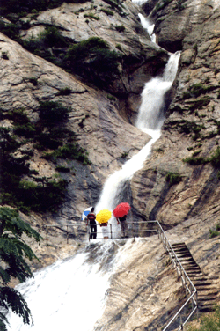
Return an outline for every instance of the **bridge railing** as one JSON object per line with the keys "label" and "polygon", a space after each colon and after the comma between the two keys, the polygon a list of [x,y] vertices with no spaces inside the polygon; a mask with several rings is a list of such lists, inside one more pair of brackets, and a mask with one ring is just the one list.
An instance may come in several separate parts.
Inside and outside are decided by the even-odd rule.
{"label": "bridge railing", "polygon": [[[186,299],[182,306],[178,310],[162,330],[165,331],[171,331],[178,328],[178,330],[184,330],[184,327],[189,320],[196,311],[198,307],[197,292],[195,287],[173,249],[160,223],[156,219],[151,221],[139,222],[128,222],[129,234],[129,238],[136,237],[140,237],[140,233],[144,237],[144,233],[156,232],[163,243],[165,249],[168,253],[171,260],[173,266],[177,271],[178,275],[181,279],[183,288],[185,289]],[[65,234],[68,245],[70,237],[73,233],[71,229],[75,226],[79,225],[78,221],[63,225],[52,224],[50,225],[43,225],[47,229],[53,227],[60,230]],[[112,224],[109,224],[108,230],[109,237],[113,240],[114,233]],[[156,226],[147,229],[138,227],[142,224],[150,224]],[[91,228],[92,227],[88,226],[89,238],[91,233],[102,233],[101,228],[95,232],[91,232]],[[99,227],[96,228],[99,229]]]}

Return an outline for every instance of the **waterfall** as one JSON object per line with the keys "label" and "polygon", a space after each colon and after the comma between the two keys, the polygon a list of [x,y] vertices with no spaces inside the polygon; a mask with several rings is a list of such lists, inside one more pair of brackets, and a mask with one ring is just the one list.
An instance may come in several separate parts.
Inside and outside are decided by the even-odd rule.
{"label": "waterfall", "polygon": [[145,3],[149,1],[147,0],[132,0],[132,2],[140,5],[141,5]]}
{"label": "waterfall", "polygon": [[143,28],[145,28],[148,32],[150,36],[152,42],[156,43],[156,35],[157,34],[153,33],[155,24],[150,24],[150,23],[149,19],[145,18],[144,17],[140,12],[138,15],[142,24]]}
{"label": "waterfall", "polygon": [[[123,262],[126,257],[125,251],[129,245],[137,245],[129,239],[125,246],[120,247],[113,241],[109,241],[92,243],[80,251],[73,257],[62,261],[58,261],[52,265],[35,273],[33,278],[16,287],[25,298],[33,316],[34,325],[24,325],[21,319],[15,313],[10,313],[7,317],[10,323],[9,331],[70,331],[75,330],[86,331],[90,331],[94,330],[97,320],[101,318],[103,311],[104,313],[106,292],[109,286],[111,276]],[[116,171],[107,179],[95,209],[96,212],[104,208],[112,210],[118,202],[118,196],[121,188],[124,182],[131,179],[134,174],[143,167],[144,162],[150,153],[152,144],[160,137],[160,130],[164,120],[164,98],[165,94],[171,87],[178,68],[179,56],[179,52],[171,55],[162,77],[152,78],[149,82],[145,84],[142,96],[142,102],[136,122],[135,126],[151,136],[150,142],[140,151],[123,165],[120,170]],[[114,224],[115,220],[110,220],[114,226],[114,230],[115,238],[119,236],[120,228]],[[133,2],[141,3],[148,2],[144,0],[133,0]],[[114,254],[117,250],[118,254]]]}
{"label": "waterfall", "polygon": [[[171,54],[169,60],[166,65],[163,76],[161,77],[152,78],[149,82],[145,84],[142,95],[142,102],[135,125],[140,129],[152,137],[149,143],[146,144],[141,151],[140,151],[130,159],[117,171],[108,177],[101,193],[99,201],[95,208],[96,213],[97,212],[102,209],[108,209],[112,211],[120,201],[118,200],[118,196],[125,181],[130,180],[136,171],[142,169],[145,160],[149,156],[152,144],[160,137],[160,130],[164,121],[164,100],[165,94],[171,87],[177,73],[180,53],[179,51],[174,54]],[[112,223],[113,231],[113,238],[120,238],[120,224],[119,226],[114,218],[110,218],[108,226]],[[111,232],[109,228],[107,232]]]}
{"label": "waterfall", "polygon": [[21,318],[11,312],[8,317],[10,324],[9,331],[71,331],[75,330],[86,331],[92,331],[96,322],[101,317],[105,307],[105,301],[106,291],[109,286],[110,277],[123,262],[125,257],[123,252],[132,244],[130,239],[125,246],[119,247],[112,240],[104,244],[100,242],[88,245],[72,258],[57,262],[52,265],[34,273],[34,277],[19,285],[15,288],[24,296],[33,317],[34,325],[24,325]]}

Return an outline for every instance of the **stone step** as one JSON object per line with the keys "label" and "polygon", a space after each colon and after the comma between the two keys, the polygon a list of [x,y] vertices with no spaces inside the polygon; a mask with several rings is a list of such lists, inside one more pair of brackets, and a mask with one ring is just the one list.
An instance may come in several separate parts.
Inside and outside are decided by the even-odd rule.
{"label": "stone step", "polygon": [[189,250],[187,248],[183,247],[181,248],[173,248],[174,252],[184,253],[187,252],[189,253]]}
{"label": "stone step", "polygon": [[200,286],[207,286],[212,285],[212,283],[208,281],[200,280],[201,281],[193,279],[193,283],[195,287]]}
{"label": "stone step", "polygon": [[199,271],[189,270],[187,271],[186,271],[188,276],[189,276],[193,277],[192,282],[194,278],[194,277],[199,276],[197,275],[201,274],[201,271],[197,270]]}
{"label": "stone step", "polygon": [[198,307],[199,311],[202,312],[211,312],[215,311],[215,305],[210,304],[208,305],[203,305]]}
{"label": "stone step", "polygon": [[172,247],[177,247],[182,246],[186,247],[186,245],[183,241],[182,243],[176,243],[172,244]]}
{"label": "stone step", "polygon": [[199,296],[198,294],[198,301],[201,302],[201,301],[204,302],[210,302],[211,301],[216,302],[216,296],[208,296],[210,295],[204,296]]}
{"label": "stone step", "polygon": [[[208,291],[215,290],[215,287],[207,287],[210,285],[206,286],[196,286],[195,284],[196,289],[198,292],[201,291]],[[216,291],[217,293],[219,292],[217,291]]]}
{"label": "stone step", "polygon": [[219,292],[214,286],[213,282],[211,278],[207,277],[203,274],[199,265],[195,261],[187,246],[183,243],[177,243],[172,245],[173,250],[178,258],[178,259],[185,270],[188,276],[192,281],[197,291],[198,305],[199,311],[204,312],[208,312],[213,311],[215,306],[216,306],[217,296]]}
{"label": "stone step", "polygon": [[197,270],[201,271],[201,268],[197,265],[188,265],[184,266],[184,269],[187,270]]}
{"label": "stone step", "polygon": [[190,257],[179,257],[177,258],[181,261],[179,262],[184,261],[189,261],[195,263],[194,259],[193,258],[189,256]]}

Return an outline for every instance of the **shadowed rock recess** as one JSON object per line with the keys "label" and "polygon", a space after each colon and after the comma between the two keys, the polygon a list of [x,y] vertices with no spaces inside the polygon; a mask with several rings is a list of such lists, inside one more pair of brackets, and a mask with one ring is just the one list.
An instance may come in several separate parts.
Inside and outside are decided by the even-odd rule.
{"label": "shadowed rock recess", "polygon": [[[135,173],[131,181],[125,183],[121,198],[125,197],[131,206],[130,221],[144,221],[157,219],[165,229],[172,244],[185,243],[204,278],[214,280],[216,290],[212,296],[217,303],[219,299],[220,244],[218,228],[220,212],[220,0],[150,0],[140,6],[128,0],[58,1],[49,5],[44,1],[38,6],[28,1],[19,5],[3,0],[0,6],[2,14],[0,21],[0,58],[1,74],[0,97],[1,143],[1,194],[2,204],[18,209],[21,217],[39,231],[44,239],[40,247],[33,247],[41,261],[34,265],[35,269],[48,265],[58,259],[75,253],[85,237],[86,227],[81,221],[82,210],[98,202],[101,191],[108,176],[118,169],[150,140],[149,136],[134,126],[144,85],[152,78],[162,74],[170,53],[181,51],[179,69],[171,90],[166,94],[165,120],[160,137],[153,146],[150,157],[145,161],[142,169]],[[157,238],[151,237],[148,242],[140,243],[139,251],[129,250],[129,258],[122,268],[113,278],[103,317],[96,330],[132,330],[139,331],[160,329],[183,298],[183,291],[163,249]],[[142,26],[138,17],[138,12],[149,18],[154,27],[158,46],[151,41],[147,31]],[[71,233],[67,246],[67,222]],[[144,236],[148,228],[145,224],[140,230]],[[57,227],[46,228],[46,224]]]}

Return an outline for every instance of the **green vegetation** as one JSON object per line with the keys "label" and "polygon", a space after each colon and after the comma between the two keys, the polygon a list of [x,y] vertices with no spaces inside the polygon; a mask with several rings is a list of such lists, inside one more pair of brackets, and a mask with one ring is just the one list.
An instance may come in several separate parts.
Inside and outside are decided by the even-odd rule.
{"label": "green vegetation", "polygon": [[66,87],[60,90],[60,91],[55,94],[58,96],[63,96],[71,94],[71,89],[68,87]]}
{"label": "green vegetation", "polygon": [[[37,13],[37,12],[55,8],[59,6],[65,1],[63,0],[50,0],[49,2],[46,0],[1,0],[0,10],[3,16],[4,15],[10,15],[10,13],[15,13],[21,17],[23,17],[29,13]],[[87,0],[64,0],[68,3],[83,3],[89,1]]]}
{"label": "green vegetation", "polygon": [[66,41],[58,29],[54,26],[48,26],[44,29],[46,30],[40,34],[40,39],[49,47],[53,47],[55,44],[56,46],[57,47],[63,47],[67,46],[67,42]]}
{"label": "green vegetation", "polygon": [[209,163],[209,160],[205,158],[201,157],[187,157],[189,158],[184,158],[182,161],[191,165],[203,165]]}
{"label": "green vegetation", "polygon": [[70,109],[66,107],[62,106],[63,105],[59,102],[49,101],[41,102],[40,100],[40,106],[38,109],[38,110],[40,114],[40,119],[44,124],[45,126],[50,127],[55,125],[60,122],[67,120],[69,115]]}
{"label": "green vegetation", "polygon": [[220,166],[220,148],[218,145],[217,148],[213,155],[211,155],[210,159],[209,157],[209,162],[215,167],[219,168]]}
{"label": "green vegetation", "polygon": [[201,109],[204,106],[208,106],[210,101],[210,97],[209,96],[205,96],[203,97],[195,100],[189,101],[188,100],[189,107],[188,105],[188,109],[192,112],[197,109]]}
{"label": "green vegetation", "polygon": [[85,12],[84,17],[85,18],[89,18],[99,20],[99,17],[95,16],[94,14],[90,12],[91,13],[86,14]]}
{"label": "green vegetation", "polygon": [[[181,97],[185,100],[187,100],[188,108],[183,109],[182,110],[180,106],[180,113],[186,110],[190,110],[192,112],[203,107],[207,107],[208,106],[210,102],[210,97],[207,95],[203,95],[209,92],[214,91],[220,86],[219,84],[215,85],[213,85],[209,84],[209,79],[205,79],[206,84],[196,84],[190,85],[185,93],[183,93],[183,97]],[[197,45],[193,46],[196,47],[196,46]],[[198,116],[198,111],[197,114]]]}
{"label": "green vegetation", "polygon": [[191,165],[203,165],[209,163],[211,163],[215,168],[219,168],[220,166],[220,148],[218,145],[215,151],[211,156],[207,158],[199,157],[195,157],[196,153],[195,151],[193,155],[194,156],[183,159],[183,162],[189,163]]}
{"label": "green vegetation", "polygon": [[112,101],[116,100],[117,99],[113,96],[109,94],[107,94],[107,99],[111,100]]}
{"label": "green vegetation", "polygon": [[[107,42],[100,38],[94,37],[82,41],[76,44],[68,39],[62,36],[60,29],[54,26],[47,26],[44,31],[38,35],[38,37],[22,40],[19,34],[19,29],[20,23],[16,21],[10,24],[5,23],[4,21],[0,19],[0,30],[10,38],[18,42],[29,51],[51,62],[67,71],[77,75],[81,77],[89,83],[96,85],[102,89],[107,87],[120,75],[119,66],[119,62],[121,59],[121,55],[115,51],[111,51]],[[89,19],[100,19],[92,13],[86,14],[85,15],[87,23],[89,23]],[[36,86],[38,82],[36,78],[30,77],[29,81]],[[70,92],[67,90],[58,92],[58,95],[66,95]],[[122,25],[116,28],[121,32],[125,29]],[[6,54],[1,56],[7,59]]]}
{"label": "green vegetation", "polygon": [[170,187],[174,185],[179,183],[182,179],[181,175],[178,173],[172,173],[170,172],[165,175],[165,180],[170,183],[169,184]]}
{"label": "green vegetation", "polygon": [[106,85],[110,84],[119,74],[118,63],[120,56],[114,51],[109,50],[109,45],[108,47],[107,42],[100,38],[96,37],[92,37],[87,40],[83,40],[75,45],[71,45],[65,58],[66,68],[67,69],[75,73],[101,88],[103,88],[103,83]]}
{"label": "green vegetation", "polygon": [[[57,65],[62,66],[63,56],[65,55],[61,53],[63,52],[54,54],[52,49],[55,48],[67,48],[68,44],[66,40],[62,35],[59,30],[59,29],[53,26],[50,26],[46,27],[44,32],[41,33],[38,37],[39,38],[32,38],[25,40],[18,39],[17,41],[24,47],[31,52],[36,55],[38,55],[44,58],[48,61],[55,63]],[[16,39],[16,35],[15,38],[11,38]]]}
{"label": "green vegetation", "polygon": [[121,158],[127,158],[128,156],[128,152],[124,151],[126,152],[124,152],[121,154]]}
{"label": "green vegetation", "polygon": [[5,60],[9,60],[9,57],[8,52],[2,51],[2,58]]}
{"label": "green vegetation", "polygon": [[119,2],[116,0],[104,0],[104,2],[108,3],[112,8],[116,8],[120,9],[120,2]]}
{"label": "green vegetation", "polygon": [[115,47],[121,51],[122,51],[122,47],[121,44],[116,44],[116,46]]}
{"label": "green vegetation", "polygon": [[163,0],[159,2],[158,2],[154,10],[155,11],[163,10],[168,4],[172,2],[172,0]]}
{"label": "green vegetation", "polygon": [[[6,35],[11,39],[13,39],[17,41],[21,38],[19,36],[18,33],[18,29],[16,25],[17,24],[7,24],[3,22],[4,21],[0,19],[0,31]],[[2,52],[2,56],[4,59],[3,55],[6,55],[5,52]],[[7,59],[6,57],[5,59]]]}
{"label": "green vegetation", "polygon": [[217,237],[220,233],[218,231],[214,231],[210,229],[209,230],[209,237],[210,239],[213,238]]}
{"label": "green vegetation", "polygon": [[38,242],[42,239],[39,233],[34,230],[30,225],[22,221],[22,220],[18,215],[17,211],[9,208],[1,207],[0,210],[0,259],[2,262],[0,268],[0,276],[1,280],[0,285],[0,327],[1,331],[7,331],[7,326],[8,322],[6,316],[10,309],[15,313],[22,317],[24,324],[31,324],[32,317],[31,312],[23,296],[16,290],[8,286],[8,285],[14,277],[20,282],[24,282],[29,277],[33,276],[30,267],[27,263],[27,260],[32,261],[37,258],[32,249],[27,245],[25,243],[22,236],[24,234]]}
{"label": "green vegetation", "polygon": [[70,171],[69,167],[61,166],[56,166],[55,170],[62,173],[69,173]]}
{"label": "green vegetation", "polygon": [[204,94],[208,92],[212,91],[216,89],[216,86],[214,85],[207,85],[199,84],[195,84],[188,87],[187,92],[184,93],[183,96],[184,99],[192,98],[196,98],[200,96],[202,94]]}
{"label": "green vegetation", "polygon": [[[29,165],[27,161],[33,154],[33,148],[18,152],[18,148],[27,142],[32,143],[35,148],[45,151],[50,150],[51,160],[56,163],[56,158],[65,158],[76,159],[84,164],[91,164],[87,153],[81,148],[78,145],[75,138],[75,134],[67,129],[60,127],[60,122],[65,121],[69,113],[69,108],[64,107],[60,102],[48,101],[40,102],[39,108],[35,111],[39,112],[40,119],[37,123],[30,122],[23,108],[17,109],[13,109],[7,112],[1,111],[1,119],[9,119],[13,125],[12,129],[0,128],[1,136],[1,169],[2,173],[0,186],[2,203],[8,204],[25,212],[32,210],[40,212],[43,211],[56,211],[64,199],[67,186],[67,181],[61,179],[57,180],[53,180],[46,178],[40,178],[38,175],[33,181],[32,176],[38,172],[29,169]],[[24,175],[28,176],[28,180],[23,180]],[[15,134],[19,135],[19,138]]]}
{"label": "green vegetation", "polygon": [[193,152],[193,157],[196,157],[201,151],[202,150],[197,150]]}
{"label": "green vegetation", "polygon": [[197,124],[194,122],[186,121],[182,121],[184,122],[179,123],[178,128],[180,132],[180,133],[184,133],[188,134],[190,133],[194,133],[193,138],[195,140],[199,138],[201,130],[205,128],[203,124]]}
{"label": "green vegetation", "polygon": [[112,10],[104,9],[106,8],[101,8],[100,11],[102,11],[106,13],[106,15],[113,16],[113,14],[114,14]]}
{"label": "green vegetation", "polygon": [[187,331],[216,331],[220,329],[220,309],[218,305],[215,312],[211,314],[206,315],[201,318],[201,326],[199,327],[191,327],[187,328]]}
{"label": "green vegetation", "polygon": [[120,33],[125,31],[125,26],[122,25],[118,26],[119,25],[115,26],[115,28],[119,33],[120,31]]}
{"label": "green vegetation", "polygon": [[87,158],[88,152],[85,152],[83,148],[79,147],[76,143],[67,143],[60,147],[56,150],[52,152],[45,153],[44,157],[47,159],[54,161],[56,161],[57,158],[61,158],[76,159],[82,162],[82,163],[86,165],[91,164],[91,161]]}

